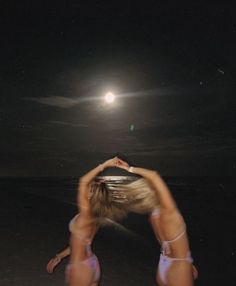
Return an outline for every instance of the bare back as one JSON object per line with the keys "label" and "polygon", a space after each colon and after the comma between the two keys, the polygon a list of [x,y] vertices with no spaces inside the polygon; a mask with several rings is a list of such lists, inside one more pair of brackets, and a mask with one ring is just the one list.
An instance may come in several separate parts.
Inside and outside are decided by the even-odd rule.
{"label": "bare back", "polygon": [[186,232],[186,227],[183,219],[178,209],[170,213],[162,209],[158,215],[150,215],[150,222],[156,237],[160,244],[162,245],[162,242],[169,242],[170,248],[170,252],[169,257],[177,257],[181,258],[186,257],[186,253],[188,253],[189,249],[189,244]]}

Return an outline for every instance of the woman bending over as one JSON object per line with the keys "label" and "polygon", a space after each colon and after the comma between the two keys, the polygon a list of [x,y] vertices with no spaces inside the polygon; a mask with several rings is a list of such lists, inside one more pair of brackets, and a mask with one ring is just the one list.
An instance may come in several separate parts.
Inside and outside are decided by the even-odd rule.
{"label": "woman bending over", "polygon": [[[192,260],[186,228],[184,220],[171,194],[169,189],[161,177],[156,171],[135,167],[129,167],[127,163],[119,159],[119,167],[123,168],[130,172],[134,173],[143,177],[155,192],[158,198],[159,203],[159,207],[153,210],[150,216],[150,222],[154,231],[155,235],[161,246],[161,251],[159,263],[157,268],[156,281],[159,286],[191,286],[195,283],[193,281],[198,275],[196,268],[192,264]],[[142,205],[141,201],[139,206],[137,203],[137,211]]]}
{"label": "woman bending over", "polygon": [[90,171],[82,177],[80,179],[78,187],[77,202],[79,207],[80,213],[75,216],[70,222],[69,227],[71,233],[70,242],[70,263],[67,265],[66,274],[67,281],[70,286],[97,286],[100,278],[100,268],[98,260],[96,256],[92,251],[91,246],[95,235],[100,225],[104,223],[106,219],[114,220],[118,220],[126,216],[126,211],[123,204],[123,200],[118,192],[110,190],[104,182],[96,182],[95,179],[97,175],[107,167],[117,167],[119,159],[116,157],[106,161]]}
{"label": "woman bending over", "polygon": [[[57,265],[67,256],[71,254],[71,247],[72,245],[72,254],[70,263],[68,267],[67,276],[70,281],[82,279],[91,280],[91,273],[100,273],[95,269],[93,265],[98,265],[97,258],[92,254],[90,246],[99,225],[123,218],[130,211],[142,214],[149,213],[158,208],[158,200],[157,196],[150,187],[145,179],[139,179],[129,184],[115,183],[103,181],[97,181],[96,175],[101,172],[104,168],[114,166],[123,168],[122,162],[119,158],[114,158],[97,167],[81,178],[78,189],[78,202],[80,210],[80,215],[78,215],[70,222],[71,238],[71,245],[65,248],[49,261],[46,268],[48,273],[52,273]],[[82,275],[83,267],[87,269],[88,275]],[[79,285],[91,285],[89,284],[76,284]],[[89,258],[85,264],[83,261]],[[88,261],[91,262],[89,267]],[[96,274],[97,278],[100,275]],[[74,276],[70,278],[73,274]]]}

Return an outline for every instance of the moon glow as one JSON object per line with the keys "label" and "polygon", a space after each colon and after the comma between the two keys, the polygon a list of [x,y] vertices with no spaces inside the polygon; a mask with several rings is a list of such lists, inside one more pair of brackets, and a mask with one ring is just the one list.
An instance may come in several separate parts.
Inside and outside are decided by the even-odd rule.
{"label": "moon glow", "polygon": [[115,95],[111,92],[107,92],[109,93],[106,93],[105,97],[105,101],[110,104],[111,103],[113,103],[115,99]]}

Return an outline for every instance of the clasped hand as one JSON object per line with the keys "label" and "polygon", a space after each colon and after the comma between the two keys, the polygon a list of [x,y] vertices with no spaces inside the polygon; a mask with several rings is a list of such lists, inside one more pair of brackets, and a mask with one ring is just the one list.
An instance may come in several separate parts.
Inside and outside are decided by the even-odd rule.
{"label": "clasped hand", "polygon": [[104,168],[111,167],[116,167],[124,169],[128,171],[129,167],[129,164],[126,162],[117,157],[115,157],[106,161],[102,164]]}

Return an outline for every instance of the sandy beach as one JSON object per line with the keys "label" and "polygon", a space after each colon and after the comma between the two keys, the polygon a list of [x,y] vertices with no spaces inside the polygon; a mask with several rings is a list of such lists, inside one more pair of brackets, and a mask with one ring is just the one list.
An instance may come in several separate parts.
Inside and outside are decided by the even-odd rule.
{"label": "sandy beach", "polygon": [[[1,204],[0,217],[1,237],[0,286],[42,286],[65,285],[64,276],[64,271],[67,259],[62,262],[52,275],[48,274],[45,269],[48,260],[52,257],[67,244],[69,236],[68,223],[77,211],[75,206],[44,196],[28,193],[26,186],[34,188],[33,184],[26,184],[24,180],[18,181],[10,179],[0,180],[1,194]],[[219,189],[213,192],[189,192],[187,197],[184,187],[178,186],[183,191],[177,198],[178,203],[186,219],[190,240],[191,248],[195,263],[199,271],[199,278],[195,284],[200,286],[211,285],[236,285],[235,270],[235,239],[236,235],[235,226],[235,215],[233,211],[235,204],[235,194],[229,190],[222,196]],[[102,275],[101,286],[116,286],[120,285],[127,286],[140,285],[155,286],[155,269],[158,262],[159,247],[156,242],[147,221],[147,217],[132,214],[120,224],[102,228],[98,233],[94,242],[93,249],[99,258],[102,269]],[[218,227],[220,223],[224,225],[225,231],[219,234]]]}

